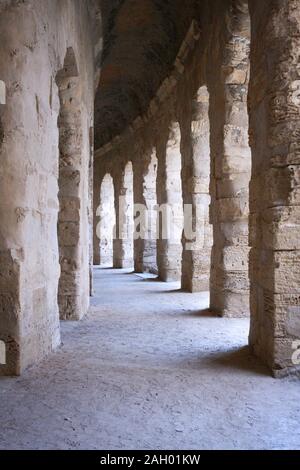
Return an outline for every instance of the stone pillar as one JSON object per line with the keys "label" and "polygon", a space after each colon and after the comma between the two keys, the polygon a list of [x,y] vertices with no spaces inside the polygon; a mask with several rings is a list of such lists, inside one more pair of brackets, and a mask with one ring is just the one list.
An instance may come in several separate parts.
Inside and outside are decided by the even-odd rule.
{"label": "stone pillar", "polygon": [[[157,275],[156,252],[156,221],[157,217],[156,206],[156,189],[157,161],[156,152],[154,148],[151,153],[144,156],[141,160],[137,159],[134,163],[134,201],[136,210],[135,217],[139,222],[136,232],[136,238],[134,242],[134,249],[135,271],[141,273],[146,271]],[[137,206],[141,206],[139,211]]]}
{"label": "stone pillar", "polygon": [[264,1],[252,0],[250,9],[252,24],[253,50],[251,59],[250,108],[250,131],[253,160],[250,193],[250,243],[251,321],[250,344],[256,354],[278,375],[290,367],[299,367],[300,323],[300,138],[299,130],[300,122],[300,82],[299,61],[300,39],[300,4],[297,0]]}
{"label": "stone pillar", "polygon": [[183,226],[183,213],[182,196],[181,173],[181,162],[180,143],[181,137],[179,124],[177,122],[170,125],[167,142],[159,146],[157,154],[158,158],[157,191],[157,202],[160,208],[157,248],[157,261],[159,278],[164,282],[179,281],[181,277],[181,266],[182,248],[181,241]]}
{"label": "stone pillar", "polygon": [[[185,208],[185,229],[183,235],[182,278],[182,289],[191,292],[209,291],[212,238],[212,228],[209,222],[209,215],[210,197],[209,193],[210,179],[210,140],[209,117],[208,113],[209,107],[209,96],[206,86],[202,86],[199,90],[197,95],[192,104],[192,120],[186,135],[188,140],[184,146],[184,150],[182,154],[182,175],[183,201]],[[193,233],[188,233],[192,230]]]}
{"label": "stone pillar", "polygon": [[[140,205],[145,207],[144,190],[143,163],[141,160],[137,159],[134,162],[133,172],[134,190],[134,202],[135,208],[134,213],[135,225],[136,223],[136,217],[138,216],[142,219],[144,213],[137,213],[136,207]],[[135,226],[134,249],[134,269],[136,273],[144,273],[144,264],[143,262],[145,241],[143,231],[139,230],[138,231]],[[141,222],[144,226],[146,223],[145,218]],[[140,236],[136,233],[141,231]]]}
{"label": "stone pillar", "polygon": [[60,208],[58,222],[58,237],[61,273],[59,281],[58,299],[60,318],[64,320],[76,320],[82,318],[87,311],[90,288],[89,255],[88,187],[83,187],[84,171],[82,164],[83,159],[87,157],[86,170],[88,182],[89,164],[89,128],[85,128],[83,119],[82,86],[78,73],[77,65],[73,49],[68,48],[63,68],[57,75],[56,81],[59,89],[60,109],[58,122],[59,132],[59,149],[60,153],[59,166],[59,200]]}
{"label": "stone pillar", "polygon": [[123,170],[114,175],[115,206],[116,218],[116,230],[113,249],[114,268],[129,268],[133,267],[133,216],[133,171],[131,162],[129,162]]}
{"label": "stone pillar", "polygon": [[[247,104],[249,69],[249,55],[250,45],[248,21],[249,16],[244,2],[237,2],[241,10],[229,13],[224,26],[224,36],[218,34],[216,40],[218,45],[217,54],[215,48],[212,57],[217,57],[210,63],[209,86],[210,99],[211,151],[212,162],[211,173],[211,222],[213,226],[213,244],[211,268],[211,309],[223,316],[249,316],[248,246],[249,184],[251,169],[251,156],[248,140],[248,117]],[[239,26],[242,32],[234,29]],[[235,21],[241,18],[245,21]]]}

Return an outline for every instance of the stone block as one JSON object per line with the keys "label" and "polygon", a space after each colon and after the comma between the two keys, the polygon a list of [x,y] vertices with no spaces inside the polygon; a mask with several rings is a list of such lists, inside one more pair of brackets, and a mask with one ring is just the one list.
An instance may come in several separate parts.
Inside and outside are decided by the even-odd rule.
{"label": "stone block", "polygon": [[264,247],[268,249],[281,250],[300,250],[300,206],[281,206],[268,209],[263,212],[261,216],[261,222],[262,226],[261,228]]}
{"label": "stone block", "polygon": [[283,251],[261,250],[251,250],[250,257],[250,263],[249,267],[251,279],[256,281],[261,286],[268,291],[279,294],[285,294],[288,292],[291,294],[300,294],[300,272],[299,268],[300,264],[300,251]]}

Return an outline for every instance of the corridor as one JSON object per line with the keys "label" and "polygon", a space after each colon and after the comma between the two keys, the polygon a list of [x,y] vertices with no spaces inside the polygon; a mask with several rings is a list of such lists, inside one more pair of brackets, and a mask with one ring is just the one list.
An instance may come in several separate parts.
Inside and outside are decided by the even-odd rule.
{"label": "corridor", "polygon": [[189,294],[178,291],[179,283],[159,283],[153,276],[131,274],[130,270],[99,269],[95,269],[95,292],[89,313],[81,322],[62,322],[62,347],[41,363],[30,368],[19,378],[0,378],[0,449],[229,449],[275,449],[300,448],[300,407],[299,400],[300,384],[296,377],[277,380],[271,378],[268,371],[247,350],[249,319],[215,318],[207,309],[209,301],[206,293]]}

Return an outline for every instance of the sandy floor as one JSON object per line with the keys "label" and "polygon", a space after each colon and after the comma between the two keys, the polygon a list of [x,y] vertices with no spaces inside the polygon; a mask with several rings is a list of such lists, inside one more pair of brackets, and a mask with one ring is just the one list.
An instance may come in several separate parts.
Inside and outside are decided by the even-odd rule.
{"label": "sandy floor", "polygon": [[205,294],[187,294],[179,292],[176,284],[163,284],[151,279],[144,279],[124,271],[102,270],[96,269],[96,292],[89,316],[79,323],[66,323],[62,324],[63,346],[58,352],[17,379],[0,379],[0,449],[249,449],[277,449],[300,448],[300,379],[275,380],[248,354],[247,347],[248,320],[215,318],[206,311],[208,300]]}

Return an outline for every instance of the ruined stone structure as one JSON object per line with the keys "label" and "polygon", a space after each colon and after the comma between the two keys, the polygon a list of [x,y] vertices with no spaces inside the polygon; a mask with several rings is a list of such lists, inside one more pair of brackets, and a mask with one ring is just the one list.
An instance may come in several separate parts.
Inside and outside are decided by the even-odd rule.
{"label": "ruined stone structure", "polygon": [[300,6],[298,0],[194,0],[190,2],[142,0],[27,0],[20,2],[5,0],[0,3],[0,220],[0,343],[5,345],[6,363],[0,365],[0,375],[18,374],[54,350],[60,343],[59,320],[79,320],[87,313],[92,286],[92,264],[134,269],[136,273],[153,272],[163,281],[181,281],[182,290],[192,293],[210,291],[210,310],[222,317],[250,317],[251,326],[249,343],[252,351],[278,376],[297,369],[292,359],[296,342],[300,339],[299,148],[300,74],[299,70]]}

